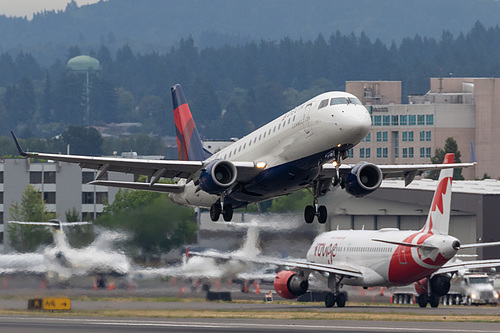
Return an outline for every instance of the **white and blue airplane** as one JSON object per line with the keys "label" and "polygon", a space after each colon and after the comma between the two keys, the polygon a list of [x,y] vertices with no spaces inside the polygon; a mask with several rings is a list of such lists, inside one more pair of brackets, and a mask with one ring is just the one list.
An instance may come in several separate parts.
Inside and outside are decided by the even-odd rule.
{"label": "white and blue airplane", "polygon": [[[98,169],[96,179],[89,184],[171,193],[170,198],[178,204],[196,207],[210,208],[211,219],[216,222],[222,213],[224,221],[231,221],[233,214],[233,209],[295,192],[302,189],[309,189],[313,195],[313,204],[305,207],[304,216],[307,223],[311,223],[316,216],[320,224],[327,221],[327,207],[318,204],[318,198],[326,193],[334,186],[339,185],[353,196],[364,196],[376,190],[385,177],[403,177],[408,185],[414,178],[417,172],[443,169],[444,164],[398,165],[377,165],[367,162],[361,162],[355,165],[341,164],[342,160],[348,157],[348,151],[365,138],[371,128],[371,119],[368,111],[354,95],[336,91],[323,93],[305,102],[218,152],[212,155],[204,149],[181,86],[177,84],[171,88],[179,156],[179,160],[145,160],[105,157],[98,157],[30,152],[23,151],[16,137],[12,134],[20,154],[25,157],[45,159],[79,164],[83,168]],[[105,180],[101,179],[108,171],[122,172],[149,176],[148,183]],[[174,184],[166,184],[158,182],[162,177],[180,179]],[[455,167],[471,166],[471,163],[462,163]]]}

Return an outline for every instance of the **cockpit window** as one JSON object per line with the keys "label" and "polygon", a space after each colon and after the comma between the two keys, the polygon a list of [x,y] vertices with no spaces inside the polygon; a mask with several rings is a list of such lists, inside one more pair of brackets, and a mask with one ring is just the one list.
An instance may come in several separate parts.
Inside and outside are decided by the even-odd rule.
{"label": "cockpit window", "polygon": [[350,102],[344,97],[338,97],[336,98],[332,98],[330,101],[330,105],[346,105]]}
{"label": "cockpit window", "polygon": [[362,105],[361,101],[358,99],[354,97],[349,97],[350,102],[354,104],[361,105]]}
{"label": "cockpit window", "polygon": [[328,99],[324,100],[322,100],[319,105],[318,108],[319,109],[320,109],[327,106],[328,104]]}

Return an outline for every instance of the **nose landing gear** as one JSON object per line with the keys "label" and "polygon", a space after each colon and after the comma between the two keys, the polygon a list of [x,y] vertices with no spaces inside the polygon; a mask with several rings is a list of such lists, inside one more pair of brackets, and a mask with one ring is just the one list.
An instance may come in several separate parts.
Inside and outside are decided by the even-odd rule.
{"label": "nose landing gear", "polygon": [[314,197],[313,201],[313,205],[309,205],[305,207],[304,214],[304,218],[307,223],[312,223],[315,217],[317,217],[320,224],[326,223],[328,216],[327,208],[323,205],[319,205],[318,202],[319,197],[323,195],[330,190],[332,183],[334,186],[340,183],[342,185],[340,178],[340,173],[339,171],[342,158],[345,158],[346,151],[334,150],[334,163],[336,172],[333,178],[333,182],[329,179],[318,180],[314,181],[313,189],[309,190]]}

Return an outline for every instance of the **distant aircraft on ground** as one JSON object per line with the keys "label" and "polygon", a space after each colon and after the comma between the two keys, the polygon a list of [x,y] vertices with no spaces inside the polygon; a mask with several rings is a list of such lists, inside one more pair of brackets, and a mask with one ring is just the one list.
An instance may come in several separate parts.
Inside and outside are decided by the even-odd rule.
{"label": "distant aircraft on ground", "polygon": [[96,276],[96,286],[104,287],[106,283],[106,277],[127,277],[131,272],[131,265],[129,259],[121,252],[111,249],[111,243],[117,239],[117,233],[105,232],[98,236],[96,240],[88,246],[80,249],[71,247],[68,243],[66,236],[63,230],[63,226],[90,224],[89,222],[76,222],[66,223],[55,219],[48,222],[27,222],[9,221],[9,223],[28,225],[38,225],[50,227],[55,245],[46,247],[41,253],[10,254],[0,255],[0,274],[15,274],[24,273],[42,275],[50,281],[65,281],[74,276]]}
{"label": "distant aircraft on ground", "polygon": [[[309,189],[313,195],[313,203],[305,207],[304,216],[306,222],[311,224],[316,216],[321,224],[327,221],[327,207],[318,204],[318,198],[326,194],[332,186],[339,185],[353,196],[364,196],[376,190],[385,177],[403,177],[407,186],[413,180],[417,172],[442,169],[444,164],[400,165],[377,165],[363,161],[355,165],[341,164],[342,160],[348,157],[348,151],[365,138],[371,127],[371,119],[368,111],[354,95],[344,92],[329,92],[316,96],[244,137],[233,144],[212,155],[204,149],[181,86],[177,84],[171,88],[180,161],[161,160],[157,161],[132,159],[24,152],[12,131],[20,155],[30,158],[39,158],[78,164],[83,168],[98,169],[97,177],[90,184],[170,193],[170,198],[177,203],[190,206],[209,208],[211,219],[216,222],[222,213],[224,221],[231,221],[234,209],[294,192],[303,189]],[[108,170],[149,176],[149,183],[101,180]],[[181,179],[175,184],[163,184],[158,181],[163,177]],[[469,162],[455,167],[471,166]]]}
{"label": "distant aircraft on ground", "polygon": [[275,289],[282,298],[293,299],[305,293],[309,289],[308,277],[312,272],[319,278],[326,279],[328,287],[331,291],[325,298],[325,307],[333,307],[336,302],[339,307],[345,307],[346,295],[339,290],[343,284],[366,287],[379,286],[399,286],[415,283],[417,291],[420,291],[419,305],[424,308],[429,302],[432,307],[438,307],[439,297],[446,294],[450,287],[450,274],[467,269],[500,266],[500,259],[459,262],[450,261],[460,249],[500,245],[500,242],[482,243],[462,245],[458,239],[448,234],[451,205],[453,166],[454,154],[447,154],[445,160],[448,169],[441,170],[437,188],[435,192],[426,223],[420,231],[401,231],[395,228],[386,228],[378,230],[339,230],[327,232],[317,236],[307,253],[306,260],[284,260],[268,258],[256,258],[254,262],[273,264],[289,267],[293,270],[279,271],[274,282]]}
{"label": "distant aircraft on ground", "polygon": [[230,281],[238,280],[242,282],[242,290],[244,290],[248,281],[273,280],[276,274],[277,265],[263,264],[258,264],[253,261],[261,252],[258,246],[259,232],[257,223],[253,222],[245,223],[229,223],[235,227],[247,228],[246,235],[240,248],[231,252],[223,252],[211,249],[207,249],[203,251],[192,251],[188,248],[183,256],[183,260],[181,265],[162,268],[155,268],[142,270],[142,276],[147,277],[151,271],[155,277],[159,275],[186,279],[190,279],[194,282],[201,282],[205,289],[209,289],[212,283],[223,280]]}

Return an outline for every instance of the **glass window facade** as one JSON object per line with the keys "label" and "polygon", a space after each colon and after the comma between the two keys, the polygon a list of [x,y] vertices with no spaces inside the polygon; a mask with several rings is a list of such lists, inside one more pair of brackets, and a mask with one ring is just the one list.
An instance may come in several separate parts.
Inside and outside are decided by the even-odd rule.
{"label": "glass window facade", "polygon": [[431,113],[430,115],[426,115],[426,125],[433,125],[433,116]]}
{"label": "glass window facade", "polygon": [[408,124],[410,126],[415,126],[416,124],[416,115],[409,115]]}

